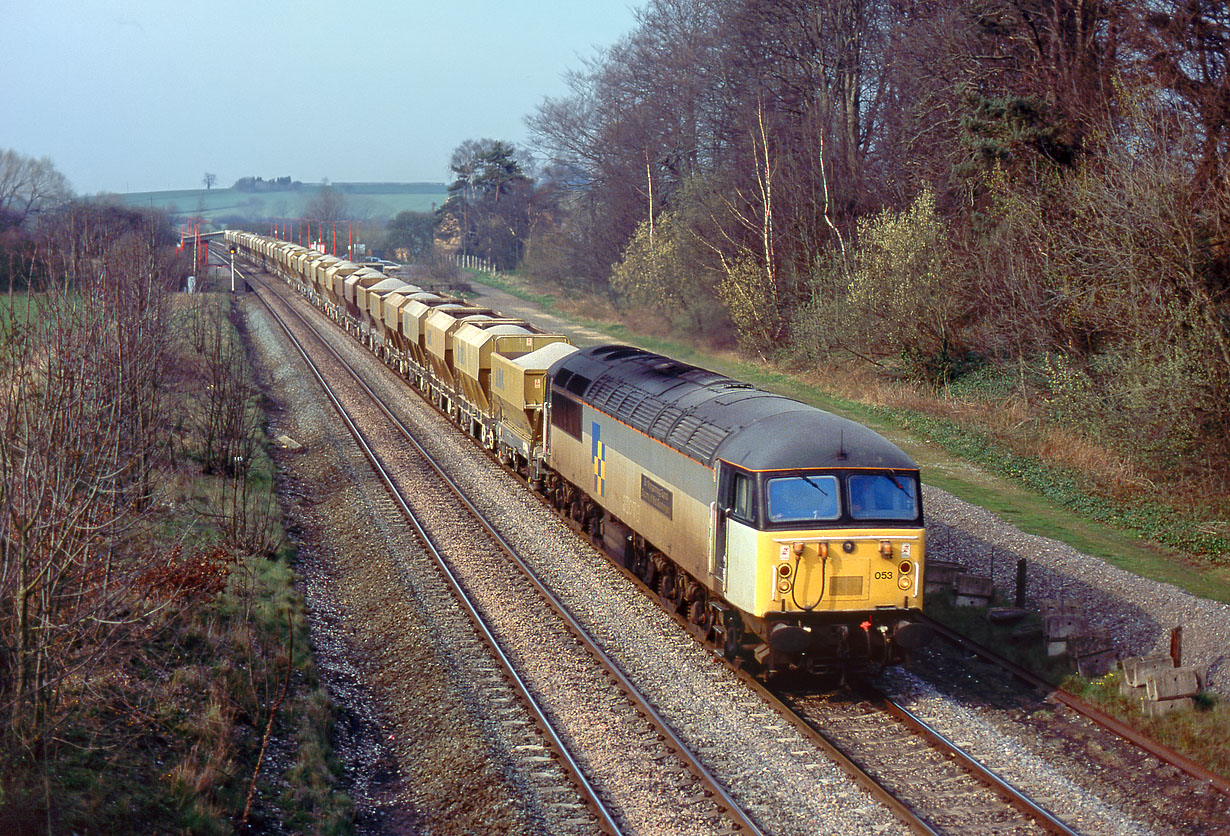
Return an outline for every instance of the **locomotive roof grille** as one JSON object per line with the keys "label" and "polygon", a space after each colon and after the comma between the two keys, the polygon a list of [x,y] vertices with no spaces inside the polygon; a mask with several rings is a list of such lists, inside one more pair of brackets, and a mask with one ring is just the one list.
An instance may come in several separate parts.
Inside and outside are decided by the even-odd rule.
{"label": "locomotive roof grille", "polygon": [[685,413],[678,407],[666,405],[649,425],[649,435],[661,441],[665,441],[672,428]]}
{"label": "locomotive roof grille", "polygon": [[702,461],[708,461],[712,459],[721,443],[731,434],[732,430],[725,430],[714,425],[701,423],[693,433],[687,445],[694,457]]}
{"label": "locomotive roof grille", "polygon": [[652,427],[657,417],[664,412],[667,407],[663,402],[652,396],[646,395],[636,406],[631,414],[628,422],[636,426],[643,426]]}
{"label": "locomotive roof grille", "polygon": [[608,403],[612,395],[618,391],[619,387],[619,381],[611,375],[604,375],[597,380],[587,395],[588,400],[596,406],[603,406]]}
{"label": "locomotive roof grille", "polygon": [[627,423],[631,423],[634,412],[647,397],[646,393],[638,390],[627,389],[614,408],[612,413],[617,418]]}

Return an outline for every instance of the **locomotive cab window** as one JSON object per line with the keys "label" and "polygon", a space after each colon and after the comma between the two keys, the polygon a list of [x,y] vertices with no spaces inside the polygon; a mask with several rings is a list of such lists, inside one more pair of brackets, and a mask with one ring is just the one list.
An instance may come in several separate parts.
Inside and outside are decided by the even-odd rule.
{"label": "locomotive cab window", "polygon": [[735,472],[731,474],[731,479],[729,485],[729,506],[731,516],[750,522],[754,520],[754,483],[748,474]]}
{"label": "locomotive cab window", "polygon": [[889,472],[885,474],[854,474],[848,477],[847,483],[849,495],[850,515],[854,520],[915,520],[919,514],[917,481],[914,477]]}
{"label": "locomotive cab window", "polygon": [[766,483],[766,502],[769,523],[829,521],[835,520],[841,515],[839,482],[833,475],[796,475],[767,478]]}

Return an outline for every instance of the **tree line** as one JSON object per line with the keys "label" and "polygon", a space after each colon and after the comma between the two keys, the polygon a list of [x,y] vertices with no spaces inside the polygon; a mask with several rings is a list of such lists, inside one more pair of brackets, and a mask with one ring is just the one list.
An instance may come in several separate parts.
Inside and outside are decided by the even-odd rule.
{"label": "tree line", "polygon": [[747,352],[790,364],[857,363],[942,388],[974,370],[1014,370],[1016,396],[1158,466],[1224,466],[1230,459],[1230,270],[1226,233],[1230,211],[1225,166],[1230,108],[1228,3],[1184,0],[734,0],[650,0],[630,34],[568,75],[569,93],[545,100],[527,119],[544,159],[533,180],[516,178],[517,149],[489,141],[457,149],[453,195],[439,217],[437,236],[456,248],[526,268],[563,286],[604,294],[627,310],[652,305],[672,326],[719,339],[731,334]]}

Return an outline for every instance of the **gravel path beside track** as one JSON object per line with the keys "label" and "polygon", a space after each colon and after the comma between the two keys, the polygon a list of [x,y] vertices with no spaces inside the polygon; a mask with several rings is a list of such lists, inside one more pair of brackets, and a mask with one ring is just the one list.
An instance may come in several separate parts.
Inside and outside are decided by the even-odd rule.
{"label": "gravel path beside track", "polygon": [[1108,630],[1121,657],[1168,651],[1171,628],[1183,626],[1183,664],[1207,669],[1208,688],[1230,697],[1230,605],[1199,598],[1173,586],[1131,574],[1058,541],[1023,532],[985,509],[972,505],[936,488],[924,487],[924,506],[927,516],[928,556],[959,563],[979,573],[992,575],[998,590],[1014,590],[1017,559],[1025,558],[1028,565],[1027,595],[1030,600],[1061,598],[1074,602],[1094,626]]}

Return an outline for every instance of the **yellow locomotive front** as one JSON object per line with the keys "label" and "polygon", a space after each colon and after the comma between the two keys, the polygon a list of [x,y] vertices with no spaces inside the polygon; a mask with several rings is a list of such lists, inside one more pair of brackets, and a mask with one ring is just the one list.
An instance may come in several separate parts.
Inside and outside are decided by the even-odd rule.
{"label": "yellow locomotive front", "polygon": [[911,614],[922,610],[925,563],[925,540],[918,473],[915,469],[840,467],[752,471],[722,462],[721,492],[727,500],[720,514],[717,549],[724,558],[725,598],[743,611],[744,628],[758,638],[754,651],[759,662],[772,670],[802,667],[817,671],[842,670],[873,664],[894,664],[930,638],[928,628],[911,620]]}
{"label": "yellow locomotive front", "polygon": [[893,664],[928,638],[926,627],[913,622],[922,604],[925,541],[918,466],[906,453],[869,428],[810,406],[662,356],[623,346],[601,346],[574,352],[551,366],[549,466],[565,483],[561,496],[592,531],[597,519],[615,559],[656,590],[665,602],[721,645],[728,658],[753,655],[767,669],[847,670],[872,663]]}

